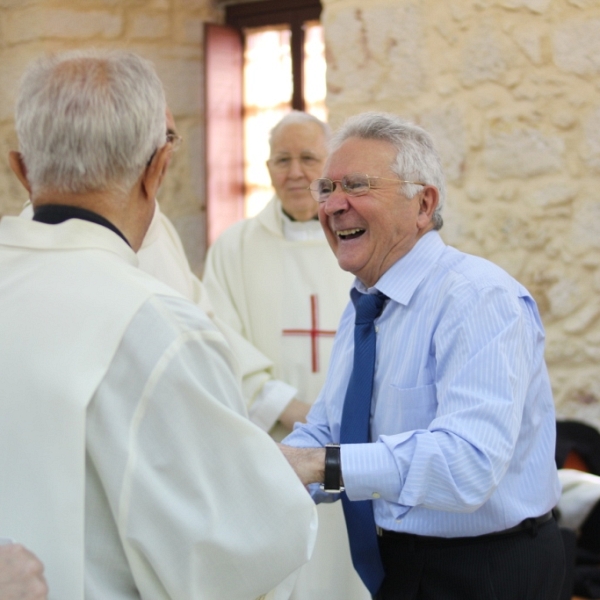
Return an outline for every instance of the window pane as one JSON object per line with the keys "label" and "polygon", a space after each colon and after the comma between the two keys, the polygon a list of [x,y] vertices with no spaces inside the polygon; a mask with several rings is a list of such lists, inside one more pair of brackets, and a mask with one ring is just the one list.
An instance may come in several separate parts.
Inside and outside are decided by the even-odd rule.
{"label": "window pane", "polygon": [[291,109],[292,85],[292,74],[290,41],[291,33],[289,29],[271,27],[245,31],[246,43],[244,62],[244,142],[245,212],[246,216],[252,216],[258,213],[270,199],[273,193],[265,163],[269,156],[268,132]]}
{"label": "window pane", "polygon": [[[281,27],[258,28],[245,30],[244,81],[244,158],[245,196],[245,216],[250,217],[260,212],[272,196],[273,192],[265,162],[269,155],[268,132],[290,110],[293,87],[290,40],[291,32],[289,28]],[[322,26],[317,22],[310,22],[305,24],[304,65],[304,95],[306,111],[325,121],[328,117],[325,103],[326,89],[326,67]]]}
{"label": "window pane", "polygon": [[304,88],[305,110],[323,121],[327,121],[327,111],[325,103],[326,95],[326,70],[325,49],[323,29],[319,22],[310,22],[305,24],[304,63]]}

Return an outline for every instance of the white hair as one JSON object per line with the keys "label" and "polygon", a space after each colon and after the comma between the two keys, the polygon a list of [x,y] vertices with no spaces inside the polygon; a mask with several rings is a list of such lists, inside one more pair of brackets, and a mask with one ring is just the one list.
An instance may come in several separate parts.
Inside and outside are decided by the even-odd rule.
{"label": "white hair", "polygon": [[156,149],[166,144],[165,109],[166,105],[163,87],[151,63],[132,52],[87,50],[68,52],[41,57],[29,65],[22,79],[16,107],[16,128],[29,182],[33,190],[50,189],[65,193],[83,193],[92,191],[115,190],[126,194],[141,174]]}
{"label": "white hair", "polygon": [[302,111],[293,110],[288,113],[271,129],[269,136],[269,143],[272,151],[274,137],[279,130],[292,124],[305,124],[314,123],[320,127],[327,143],[331,135],[331,131],[330,126],[313,115]]}
{"label": "white hair", "polygon": [[[367,112],[349,118],[334,135],[329,145],[329,151],[334,153],[349,138],[374,139],[388,142],[396,148],[397,154],[392,170],[402,179],[417,181],[435,186],[439,192],[439,203],[432,217],[434,228],[438,230],[443,226],[442,211],[445,200],[445,179],[439,155],[436,150],[432,138],[424,129],[393,114],[377,112]],[[403,193],[410,199],[421,190],[421,185],[403,184]]]}

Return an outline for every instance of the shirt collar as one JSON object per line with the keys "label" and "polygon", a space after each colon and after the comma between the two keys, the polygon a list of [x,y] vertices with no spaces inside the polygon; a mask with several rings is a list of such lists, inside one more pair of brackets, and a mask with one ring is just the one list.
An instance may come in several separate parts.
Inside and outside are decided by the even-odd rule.
{"label": "shirt collar", "polygon": [[314,240],[323,241],[326,239],[321,226],[318,220],[312,220],[305,222],[295,222],[290,220],[283,212],[280,199],[275,195],[260,213],[255,217],[261,224],[264,227],[277,237],[286,239],[289,241],[301,241]]}
{"label": "shirt collar", "polygon": [[325,235],[323,230],[319,221],[312,219],[308,221],[293,221],[283,210],[279,202],[279,206],[281,213],[284,237],[289,241],[325,240]]}
{"label": "shirt collar", "polygon": [[407,306],[417,288],[434,266],[446,247],[438,232],[433,230],[423,236],[409,252],[395,263],[386,271],[372,288],[367,288],[357,279],[354,284],[357,289],[364,293],[372,293],[376,290],[380,291],[394,301]]}

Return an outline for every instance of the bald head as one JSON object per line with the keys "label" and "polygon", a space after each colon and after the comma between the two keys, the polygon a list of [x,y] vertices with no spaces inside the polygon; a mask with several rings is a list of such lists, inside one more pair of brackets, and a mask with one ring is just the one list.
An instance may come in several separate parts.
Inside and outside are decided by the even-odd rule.
{"label": "bald head", "polygon": [[293,110],[272,129],[270,137],[271,152],[267,165],[273,186],[285,212],[295,220],[306,221],[316,217],[318,207],[308,189],[310,182],[320,176],[327,154],[327,143],[329,130],[326,124],[311,115]]}

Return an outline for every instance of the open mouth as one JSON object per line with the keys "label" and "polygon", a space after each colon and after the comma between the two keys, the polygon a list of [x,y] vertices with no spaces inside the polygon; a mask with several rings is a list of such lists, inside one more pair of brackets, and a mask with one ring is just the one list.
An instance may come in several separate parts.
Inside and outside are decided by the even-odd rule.
{"label": "open mouth", "polygon": [[353,228],[355,229],[340,230],[335,233],[340,239],[345,240],[349,240],[357,238],[364,234],[365,229],[359,228]]}

